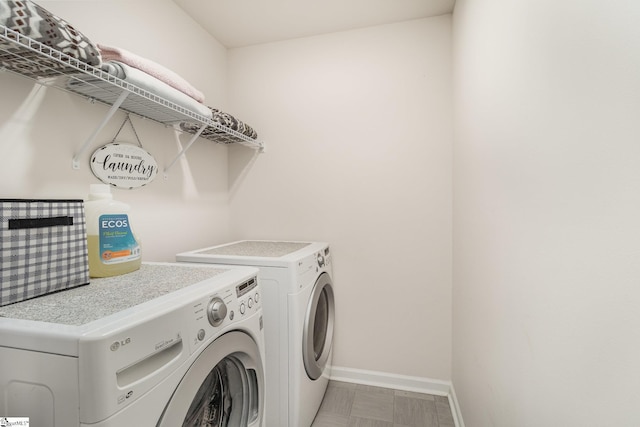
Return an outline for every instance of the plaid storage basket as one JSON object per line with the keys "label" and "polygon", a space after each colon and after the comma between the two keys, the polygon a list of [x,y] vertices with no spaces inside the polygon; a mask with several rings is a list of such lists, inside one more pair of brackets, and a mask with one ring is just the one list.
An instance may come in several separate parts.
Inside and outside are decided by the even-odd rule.
{"label": "plaid storage basket", "polygon": [[42,200],[0,199],[0,306],[71,288],[89,283],[88,257],[84,205],[83,200]]}

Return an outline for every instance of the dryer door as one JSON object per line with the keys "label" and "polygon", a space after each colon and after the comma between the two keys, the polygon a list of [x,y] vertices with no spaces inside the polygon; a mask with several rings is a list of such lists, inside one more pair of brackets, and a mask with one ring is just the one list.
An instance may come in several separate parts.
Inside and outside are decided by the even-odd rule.
{"label": "dryer door", "polygon": [[198,426],[231,427],[260,426],[263,410],[263,374],[262,363],[257,345],[246,333],[234,331],[223,335],[210,344],[197,358],[186,373],[174,393],[163,413],[156,427],[194,427]]}
{"label": "dryer door", "polygon": [[334,296],[331,279],[328,273],[324,272],[319,276],[314,286],[306,312],[303,334],[303,358],[305,369],[309,378],[315,380],[321,376],[326,366],[330,356],[333,336],[334,324],[334,314],[335,310],[334,301]]}

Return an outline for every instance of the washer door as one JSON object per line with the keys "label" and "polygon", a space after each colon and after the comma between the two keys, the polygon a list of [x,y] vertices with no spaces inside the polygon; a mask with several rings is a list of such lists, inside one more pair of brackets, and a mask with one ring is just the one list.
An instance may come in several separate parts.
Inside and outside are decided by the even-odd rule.
{"label": "washer door", "polygon": [[331,280],[329,274],[325,272],[319,276],[314,286],[306,312],[303,336],[303,358],[305,369],[309,378],[315,380],[319,378],[324,370],[330,356],[333,336],[334,324],[334,296]]}
{"label": "washer door", "polygon": [[198,356],[181,381],[158,422],[157,427],[198,427],[202,426],[213,427],[233,427],[260,426],[263,409],[263,373],[260,355],[257,345],[246,333],[234,331],[221,336],[213,342]]}

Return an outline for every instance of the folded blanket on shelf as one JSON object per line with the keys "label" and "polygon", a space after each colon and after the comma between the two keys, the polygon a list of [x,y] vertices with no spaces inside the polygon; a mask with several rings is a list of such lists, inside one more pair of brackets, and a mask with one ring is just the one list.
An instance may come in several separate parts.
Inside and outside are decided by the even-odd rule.
{"label": "folded blanket on shelf", "polygon": [[193,98],[200,103],[204,102],[204,95],[178,74],[151,60],[141,57],[122,48],[113,47],[102,44],[97,44],[101,54],[103,61],[116,61],[123,63],[140,70],[150,75]]}
{"label": "folded blanket on shelf", "polygon": [[[0,0],[0,25],[19,33],[51,48],[92,66],[99,66],[102,61],[99,50],[95,44],[83,34],[66,21],[58,17],[42,7],[29,0]],[[60,70],[64,71],[65,67],[59,66]]]}
{"label": "folded blanket on shelf", "polygon": [[[214,108],[209,107],[212,114],[212,121],[220,125],[237,132],[251,139],[257,139],[257,132],[250,126],[231,115]],[[228,143],[235,142],[242,139],[225,132],[215,127],[207,126],[203,131],[200,136],[206,139],[222,143]],[[184,122],[179,125],[183,131],[194,134],[200,129],[201,125],[186,122]]]}
{"label": "folded blanket on shelf", "polygon": [[188,110],[192,111],[207,118],[212,118],[212,113],[209,108],[193,99],[193,98],[179,91],[160,80],[138,69],[116,61],[103,62],[102,70],[133,85],[169,101]]}
{"label": "folded blanket on shelf", "polygon": [[[103,63],[101,75],[77,74],[67,80],[66,87],[71,91],[113,106],[125,91],[130,93],[122,102],[121,109],[167,124],[176,124],[185,121],[201,122],[211,118],[211,111],[206,107],[192,98],[151,76],[134,68],[114,62]],[[194,113],[203,117],[193,117]]]}

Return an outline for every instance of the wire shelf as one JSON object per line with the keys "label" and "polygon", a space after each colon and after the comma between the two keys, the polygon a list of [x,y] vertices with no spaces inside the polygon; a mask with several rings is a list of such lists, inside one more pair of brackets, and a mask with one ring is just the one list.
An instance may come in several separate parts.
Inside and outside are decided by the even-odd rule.
{"label": "wire shelf", "polygon": [[[265,148],[262,141],[256,140],[222,125],[212,120],[114,76],[23,35],[0,24],[0,70],[6,70],[34,80],[41,84],[54,87],[111,106],[115,104],[124,111],[167,125],[189,122],[213,128],[212,137],[206,138],[219,143],[237,143],[261,150]],[[128,93],[124,97],[123,92]]]}

